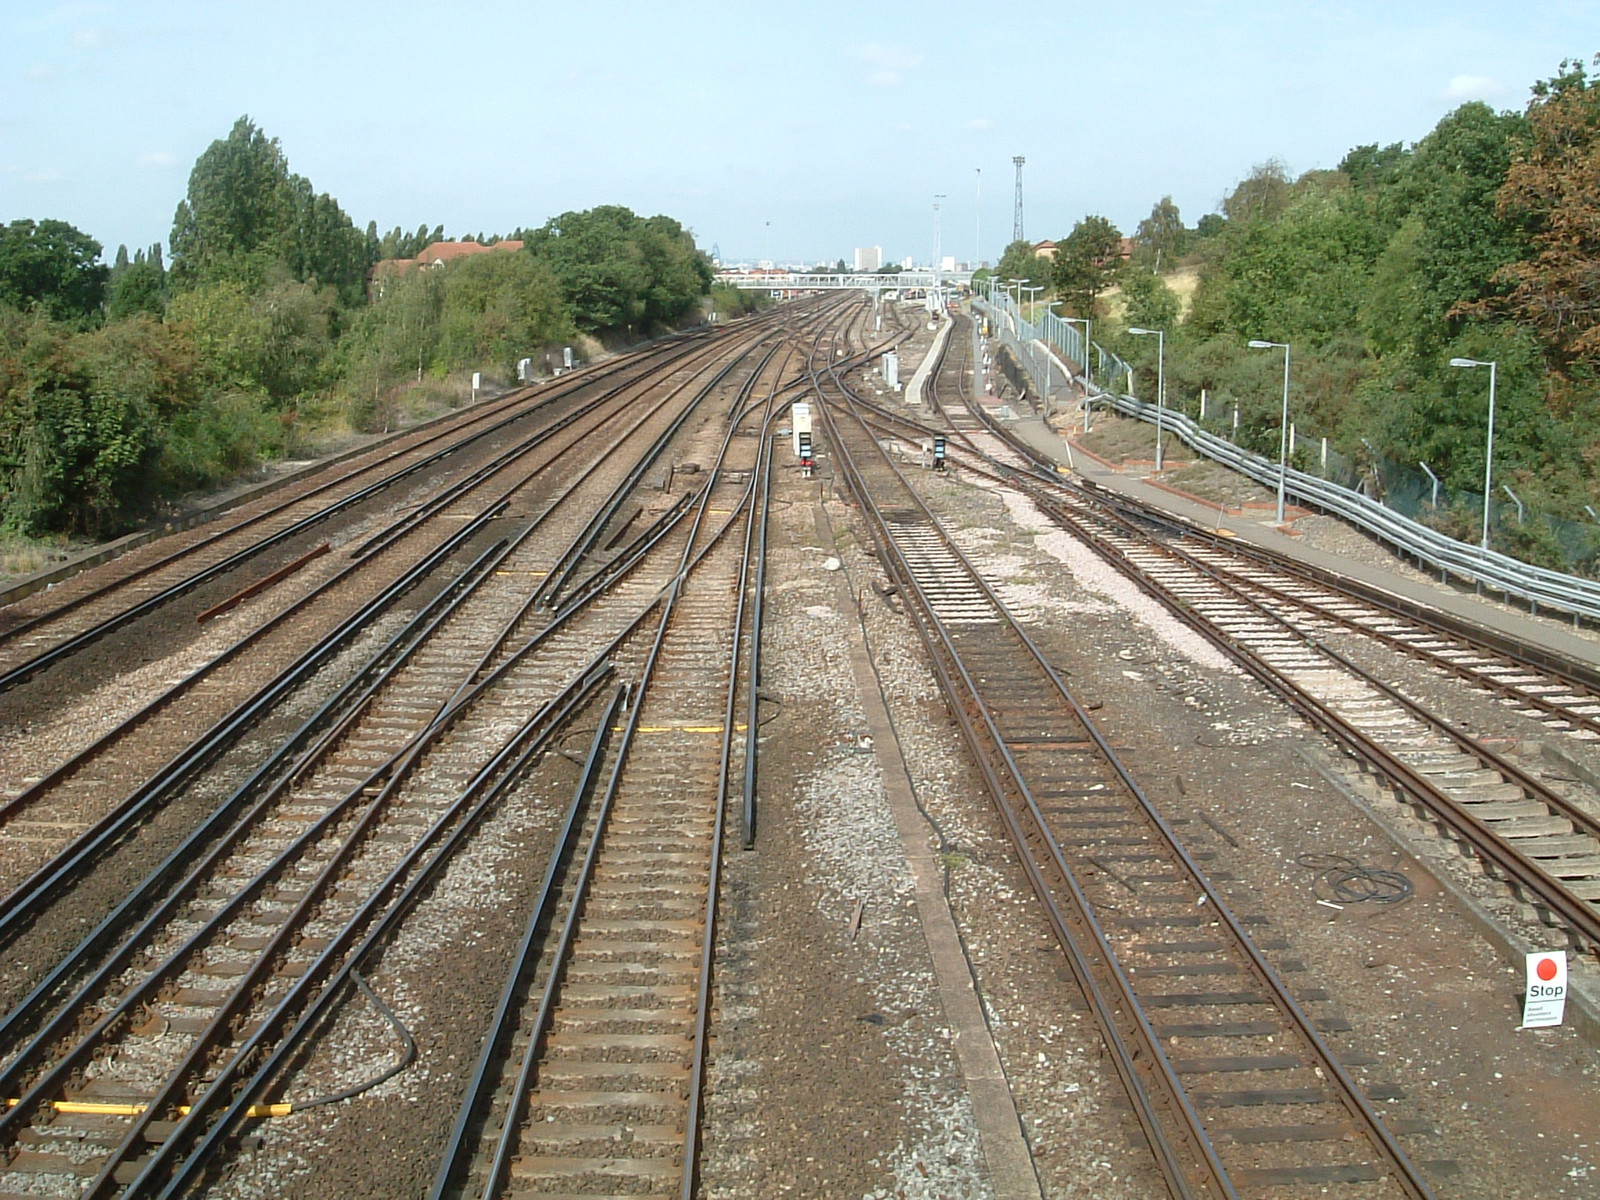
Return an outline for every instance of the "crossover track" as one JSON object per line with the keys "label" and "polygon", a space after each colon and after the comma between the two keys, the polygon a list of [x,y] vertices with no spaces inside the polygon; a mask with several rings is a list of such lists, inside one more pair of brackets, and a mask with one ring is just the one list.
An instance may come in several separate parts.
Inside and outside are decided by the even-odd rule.
{"label": "crossover track", "polygon": [[1173,1196],[1267,1195],[1285,1186],[1366,1182],[1397,1196],[1430,1196],[1426,1183],[1310,1016],[1279,977],[1191,852],[1152,805],[1050,664],[945,532],[891,460],[836,378],[820,374],[817,380],[837,467],[858,499],[884,563],[908,604],[956,719],[1099,1025],[1157,1166]]}
{"label": "crossover track", "polygon": [[[105,816],[41,855],[0,911],[0,939],[29,972],[0,1015],[0,1194],[176,1197],[225,1164],[241,1123],[354,1095],[306,1097],[295,1086],[299,1050],[344,1004],[381,986],[381,950],[435,901],[433,883],[483,828],[531,804],[532,784],[565,759],[544,752],[597,712],[614,678],[627,679],[627,706],[599,723],[624,722],[616,749],[597,737],[590,767],[611,764],[602,820],[588,816],[588,786],[579,786],[577,830],[603,831],[593,875],[570,906],[575,938],[558,971],[558,1016],[534,1041],[544,1055],[525,1113],[564,1103],[560,1090],[624,1080],[620,1056],[648,1042],[631,1025],[578,1016],[587,988],[629,988],[641,1007],[663,1004],[662,1041],[639,1055],[634,1089],[668,1091],[676,1143],[637,1177],[691,1187],[708,1006],[716,865],[731,779],[754,770],[733,738],[739,647],[750,654],[752,603],[746,530],[770,452],[770,416],[799,379],[797,351],[829,327],[860,324],[856,307],[832,303],[704,340],[656,373],[513,444],[447,497],[357,535],[353,565],[421,554],[281,675],[268,674],[219,745],[210,732],[144,780]],[[117,855],[144,864],[85,937],[74,913]],[[525,1178],[543,1158],[555,1178],[569,1172],[561,1144],[525,1142],[509,1179]],[[166,819],[188,791],[202,794],[191,822],[146,847],[143,830]],[[281,730],[247,755],[238,734],[268,710]],[[337,657],[341,669],[280,713],[286,700]],[[667,1042],[688,1046],[679,1067],[652,1066]],[[38,815],[27,789],[0,811]],[[657,463],[715,462],[710,471],[660,471]],[[561,864],[563,840],[551,833],[552,863]]]}

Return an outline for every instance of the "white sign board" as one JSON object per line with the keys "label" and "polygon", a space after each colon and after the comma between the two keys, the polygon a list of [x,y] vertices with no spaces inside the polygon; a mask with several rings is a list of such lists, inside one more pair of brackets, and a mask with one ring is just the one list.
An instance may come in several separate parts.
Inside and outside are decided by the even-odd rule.
{"label": "white sign board", "polygon": [[1565,950],[1527,954],[1526,959],[1527,983],[1522,1028],[1532,1028],[1556,1026],[1562,1024],[1567,987],[1567,956]]}
{"label": "white sign board", "polygon": [[472,389],[475,391],[481,388],[481,372],[474,372],[472,376],[471,383]]}

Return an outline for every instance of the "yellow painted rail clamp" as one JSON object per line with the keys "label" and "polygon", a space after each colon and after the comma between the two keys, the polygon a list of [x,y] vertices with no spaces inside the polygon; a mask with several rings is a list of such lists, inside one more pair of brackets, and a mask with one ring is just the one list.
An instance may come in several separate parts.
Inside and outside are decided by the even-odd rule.
{"label": "yellow painted rail clamp", "polygon": [[[74,1114],[124,1116],[140,1116],[146,1112],[148,1105],[133,1103],[70,1101],[51,1101],[49,1107],[57,1113]],[[253,1105],[244,1114],[252,1118],[289,1116],[294,1109],[292,1103]],[[188,1115],[191,1106],[183,1105],[177,1109],[180,1115]],[[16,1107],[20,1100],[13,1098],[7,1101],[7,1107]]]}

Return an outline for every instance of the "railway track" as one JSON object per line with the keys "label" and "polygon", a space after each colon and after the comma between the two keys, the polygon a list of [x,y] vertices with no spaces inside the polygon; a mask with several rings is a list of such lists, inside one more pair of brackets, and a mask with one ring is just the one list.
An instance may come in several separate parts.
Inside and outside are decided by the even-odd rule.
{"label": "railway track", "polygon": [[[249,729],[266,704],[282,700],[281,663],[305,660],[295,679],[308,679],[379,613],[377,597],[390,607],[426,578],[415,571],[416,558],[437,560],[442,548],[459,549],[493,521],[529,533],[548,522],[582,524],[584,505],[605,503],[612,485],[599,483],[605,461],[586,457],[602,429],[620,447],[630,436],[652,443],[665,427],[684,420],[723,379],[726,368],[704,379],[692,363],[678,369],[647,403],[635,387],[620,388],[511,446],[467,480],[451,483],[415,511],[379,526],[301,597],[283,599],[257,626],[175,679],[164,690],[60,763],[45,765],[23,744],[16,744],[19,763],[26,757],[33,774],[20,778],[0,806],[0,828],[6,858],[0,884],[16,882],[77,840],[120,836],[135,815],[162,801]],[[533,569],[523,562],[499,568],[508,571]]]}
{"label": "railway track", "polygon": [[1287,1187],[1344,1183],[1380,1186],[1381,1194],[1425,1196],[1430,1188],[1374,1105],[1403,1095],[1392,1086],[1363,1090],[1327,1040],[1339,1019],[1307,1012],[1321,997],[1312,987],[1293,995],[1189,847],[1148,800],[1046,658],[954,544],[841,392],[820,380],[836,463],[862,506],[882,559],[913,614],[949,703],[1097,1021],[1152,1155],[1172,1194],[1186,1196],[1268,1195]]}
{"label": "railway track", "polygon": [[695,335],[650,348],[619,363],[584,368],[546,387],[523,389],[393,439],[351,461],[278,490],[206,524],[126,554],[108,566],[67,580],[0,610],[0,692],[10,688],[204,585],[223,579],[274,548],[300,540],[353,511],[389,498],[387,493],[422,473],[472,469],[496,440],[519,438],[521,426],[572,406],[598,383],[613,388],[634,382],[673,361],[695,353],[704,338]]}
{"label": "railway track", "polygon": [[[724,345],[721,363],[681,368],[654,407],[627,426],[610,417],[609,452],[562,486],[548,466],[510,483],[477,520],[507,534],[487,546],[371,656],[137,886],[91,936],[53,961],[0,1023],[0,1090],[11,1102],[0,1114],[0,1189],[90,1196],[176,1194],[221,1160],[214,1152],[288,1069],[294,1047],[354,988],[368,989],[360,966],[426,894],[427,883],[622,662],[638,661],[646,618],[663,605],[678,609],[672,653],[654,692],[667,736],[647,725],[643,742],[678,746],[657,762],[640,750],[623,824],[672,819],[673,800],[648,800],[648,786],[669,786],[683,750],[708,741],[698,726],[722,718],[721,700],[687,724],[670,710],[704,703],[704,687],[686,664],[722,657],[728,588],[695,584],[681,597],[683,568],[710,513],[740,510],[767,436],[735,443],[747,466],[679,477],[675,495],[652,499],[644,477],[668,449],[679,458],[725,422],[705,405],[714,394],[732,392],[735,412],[785,389],[791,354],[749,355],[769,338],[760,330]],[[91,857],[48,859],[63,888],[75,887]],[[560,589],[538,588],[558,568],[566,573]],[[708,562],[739,557],[722,548]],[[642,516],[625,502],[640,494]],[[501,515],[526,506],[514,524]]]}
{"label": "railway track", "polygon": [[1476,856],[1511,894],[1580,947],[1600,947],[1600,824],[1592,808],[1576,803],[1384,679],[1383,650],[1399,654],[1490,695],[1553,735],[1593,740],[1600,711],[1600,674],[1589,667],[1288,560],[1091,487],[1073,486],[973,402],[957,369],[956,404],[945,395],[938,406],[947,416],[962,412],[973,450],[951,454],[959,469],[1027,496],[1049,520],[1080,539],[1285,699],[1403,797],[1423,820]]}
{"label": "railway track", "polygon": [[764,483],[770,464],[774,387],[760,404],[742,391],[684,551],[682,571],[663,601],[655,631],[620,720],[614,703],[600,732],[617,719],[615,748],[605,752],[598,735],[540,890],[542,903],[531,916],[433,1188],[433,1196],[695,1195],[699,1112],[709,1027],[717,884],[737,773],[745,779],[740,827],[751,828],[754,763],[753,729],[747,724],[741,748],[735,717],[740,698],[753,705],[757,671],[739,666],[757,653]]}

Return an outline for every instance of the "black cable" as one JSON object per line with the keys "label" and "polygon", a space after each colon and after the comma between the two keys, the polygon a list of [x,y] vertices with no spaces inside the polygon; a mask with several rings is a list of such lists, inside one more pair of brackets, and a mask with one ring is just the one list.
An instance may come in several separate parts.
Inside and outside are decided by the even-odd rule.
{"label": "black cable", "polygon": [[337,1103],[349,1099],[374,1088],[394,1077],[413,1063],[419,1053],[416,1041],[394,1011],[375,993],[363,975],[352,971],[353,978],[358,987],[395,1031],[404,1047],[400,1060],[375,1078],[330,1095],[293,1103],[294,1111]]}
{"label": "black cable", "polygon": [[1321,901],[1344,905],[1367,902],[1382,904],[1396,904],[1409,899],[1414,893],[1414,885],[1401,873],[1362,865],[1343,855],[1309,852],[1298,855],[1294,861],[1305,868],[1318,872],[1313,883],[1314,894]]}

